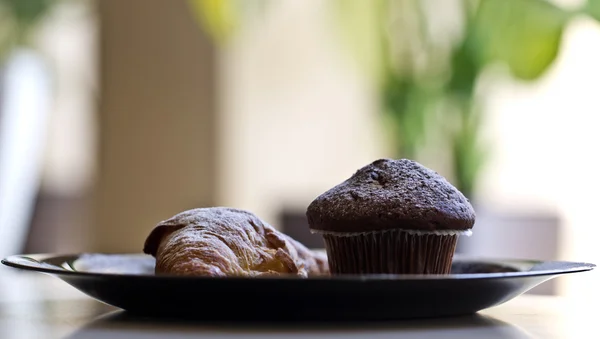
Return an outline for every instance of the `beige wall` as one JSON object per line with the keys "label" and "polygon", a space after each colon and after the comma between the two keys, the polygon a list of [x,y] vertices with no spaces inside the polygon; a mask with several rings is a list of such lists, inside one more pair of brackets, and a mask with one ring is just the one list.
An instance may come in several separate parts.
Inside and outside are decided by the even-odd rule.
{"label": "beige wall", "polygon": [[134,1],[104,0],[98,2],[100,17],[100,97],[98,119],[99,126],[98,175],[95,204],[95,226],[91,235],[89,251],[141,251],[146,236],[157,222],[185,209],[213,204],[216,188],[214,184],[215,166],[215,123],[213,49],[194,21],[185,1],[138,0]]}
{"label": "beige wall", "polygon": [[100,1],[100,66],[99,147],[94,222],[90,250],[103,251],[140,251],[146,235],[157,222],[182,210],[199,206],[224,205],[249,209],[277,226],[277,211],[289,205],[302,211],[315,195],[351,175],[354,170],[382,154],[381,149],[372,91],[339,50],[334,37],[329,36],[323,1],[289,2],[274,6],[275,14],[257,30],[247,29],[215,59],[210,42],[201,33],[184,2],[140,1]]}
{"label": "beige wall", "polygon": [[384,155],[374,93],[343,51],[330,26],[333,14],[327,11],[327,1],[312,0],[308,1],[284,1],[271,3],[268,14],[242,31],[221,56],[221,72],[219,98],[222,109],[219,122],[221,147],[220,203],[250,209],[278,228],[277,217],[281,207],[290,207],[302,212],[316,195],[344,180],[360,167]]}

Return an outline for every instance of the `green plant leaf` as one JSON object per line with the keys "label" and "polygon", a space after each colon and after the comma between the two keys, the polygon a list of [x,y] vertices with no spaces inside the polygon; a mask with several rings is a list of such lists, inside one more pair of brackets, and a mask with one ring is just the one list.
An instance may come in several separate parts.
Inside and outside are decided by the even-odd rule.
{"label": "green plant leaf", "polygon": [[11,12],[11,14],[20,25],[26,26],[30,26],[36,23],[38,19],[48,12],[48,11],[54,4],[55,0],[0,0],[0,6],[4,9]]}
{"label": "green plant leaf", "polygon": [[471,40],[465,38],[462,43],[454,50],[451,56],[451,75],[450,80],[447,85],[447,90],[454,95],[457,95],[463,98],[471,98],[473,94],[475,83],[481,69],[476,55],[473,55],[473,49],[469,47]]}
{"label": "green plant leaf", "polygon": [[399,76],[390,72],[382,92],[382,103],[386,114],[385,118],[387,122],[394,125],[392,129],[396,133],[394,136],[396,147],[397,157],[402,157],[413,158],[417,156],[419,151],[423,146],[429,133],[432,133],[432,129],[428,124],[428,120],[434,112],[436,107],[440,100],[440,89],[435,87],[427,86],[412,79]]}
{"label": "green plant leaf", "polygon": [[453,162],[456,184],[457,188],[470,199],[475,190],[480,171],[486,159],[485,149],[480,139],[480,131],[482,115],[470,102],[463,101],[461,106],[459,117],[459,125],[452,138],[452,152]]}
{"label": "green plant leaf", "polygon": [[60,0],[0,0],[0,63],[2,63],[7,56],[16,46],[29,44],[30,33],[36,28],[38,24],[52,8],[60,2]]}
{"label": "green plant leaf", "polygon": [[218,42],[221,42],[229,38],[237,29],[239,25],[239,14],[236,0],[189,0],[190,6],[195,17],[198,22],[209,35]]}
{"label": "green plant leaf", "polygon": [[218,43],[225,43],[242,29],[249,21],[261,18],[265,13],[271,4],[272,0],[188,0],[189,6],[197,22],[208,35],[212,39]]}
{"label": "green plant leaf", "polygon": [[519,78],[529,80],[539,77],[555,59],[559,49],[564,26],[570,16],[570,12],[565,11],[544,0],[481,0],[475,15],[473,31],[475,40],[473,47],[483,63],[499,61],[506,63],[509,67],[513,75]]}
{"label": "green plant leaf", "polygon": [[600,21],[600,0],[588,0],[585,7],[585,12],[597,20]]}

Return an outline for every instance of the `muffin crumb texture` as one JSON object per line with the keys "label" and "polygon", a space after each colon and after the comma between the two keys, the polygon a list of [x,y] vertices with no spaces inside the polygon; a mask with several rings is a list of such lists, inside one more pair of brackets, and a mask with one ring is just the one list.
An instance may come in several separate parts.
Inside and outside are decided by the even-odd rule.
{"label": "muffin crumb texture", "polygon": [[414,161],[406,159],[395,160],[387,159],[379,159],[360,169],[348,179],[319,196],[308,206],[307,215],[311,230],[315,231],[344,232],[364,232],[391,229],[400,229],[425,231],[444,230],[468,230],[472,228],[475,220],[475,213],[467,198],[443,177],[434,171]]}

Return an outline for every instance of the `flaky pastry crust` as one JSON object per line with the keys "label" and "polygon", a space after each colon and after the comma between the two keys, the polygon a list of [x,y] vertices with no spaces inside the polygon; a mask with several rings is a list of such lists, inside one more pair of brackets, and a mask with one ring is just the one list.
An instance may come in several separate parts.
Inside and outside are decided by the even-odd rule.
{"label": "flaky pastry crust", "polygon": [[166,274],[221,277],[230,276],[294,275],[303,276],[328,274],[327,257],[323,254],[312,251],[290,237],[278,231],[252,213],[244,210],[224,207],[211,207],[194,209],[182,212],[156,225],[145,241],[144,252],[156,258],[155,274]]}

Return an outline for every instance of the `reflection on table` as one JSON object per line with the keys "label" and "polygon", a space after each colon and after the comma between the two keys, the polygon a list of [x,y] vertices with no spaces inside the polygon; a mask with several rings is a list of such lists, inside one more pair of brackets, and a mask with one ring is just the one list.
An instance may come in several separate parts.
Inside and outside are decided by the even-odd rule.
{"label": "reflection on table", "polygon": [[[95,338],[162,338],[166,337],[175,338],[286,338],[310,338],[326,336],[330,338],[387,338],[400,336],[404,338],[530,338],[528,334],[519,328],[489,316],[479,315],[441,319],[427,319],[423,320],[352,323],[335,322],[319,323],[312,322],[276,323],[266,321],[261,323],[219,322],[206,323],[194,321],[161,320],[134,316],[120,310],[100,317],[77,330],[67,338],[72,339]],[[252,312],[250,308],[245,312]]]}

